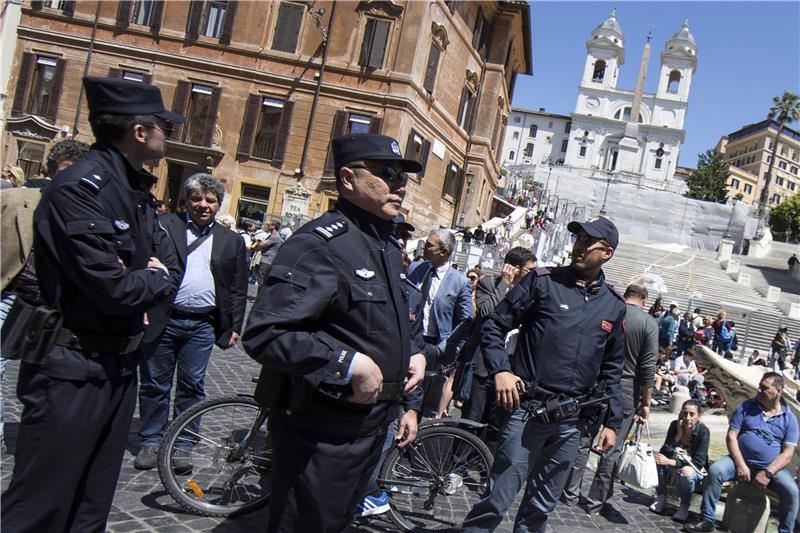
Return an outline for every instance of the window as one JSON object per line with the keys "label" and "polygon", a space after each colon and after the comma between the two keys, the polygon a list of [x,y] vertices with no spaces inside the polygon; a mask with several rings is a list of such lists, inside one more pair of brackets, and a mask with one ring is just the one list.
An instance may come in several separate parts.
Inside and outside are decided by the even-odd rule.
{"label": "window", "polygon": [[245,159],[251,157],[278,162],[283,162],[289,133],[293,108],[293,102],[257,94],[251,94],[247,101],[237,153],[238,157]]}
{"label": "window", "polygon": [[571,130],[572,123],[571,122],[567,122],[565,126],[564,133],[569,133]]}
{"label": "window", "polygon": [[518,131],[514,131],[513,134],[513,139],[515,139],[515,140],[519,138],[519,133]]}
{"label": "window", "polygon": [[47,111],[51,95],[53,91],[53,85],[57,63],[57,59],[44,56],[37,56],[36,65],[33,81],[31,95],[26,111],[33,115],[45,115]]}
{"label": "window", "polygon": [[242,184],[241,192],[237,207],[237,220],[242,221],[249,221],[255,223],[258,228],[266,219],[267,212],[270,194],[270,189],[252,185]]}
{"label": "window", "polygon": [[536,137],[538,130],[538,125],[534,125],[536,124],[532,125],[531,125],[529,129],[529,137],[534,138]]}
{"label": "window", "polygon": [[547,136],[546,139],[546,144],[551,144],[551,142],[552,136]]}
{"label": "window", "polygon": [[791,166],[790,168],[790,172],[795,175],[798,175],[798,167],[796,166]]}
{"label": "window", "polygon": [[435,82],[441,50],[434,42],[431,45],[427,62],[423,84],[423,88],[430,94],[432,94]]}
{"label": "window", "polygon": [[272,44],[272,50],[294,53],[296,49],[304,11],[303,6],[284,2],[280,4],[279,12]]}
{"label": "window", "polygon": [[490,33],[490,24],[484,15],[483,9],[479,7],[473,35],[473,46],[485,61],[487,53]]}
{"label": "window", "polygon": [[783,186],[784,182],[784,179],[781,177],[776,177],[775,183],[779,186]]}
{"label": "window", "polygon": [[185,117],[185,124],[177,125],[173,138],[179,140],[184,143],[199,146],[210,146],[215,126],[221,91],[220,87],[213,87],[179,80],[173,103],[173,112],[181,114]]}
{"label": "window", "polygon": [[363,115],[351,114],[348,121],[348,127],[345,133],[368,133],[371,121],[371,117]]}
{"label": "window", "polygon": [[579,157],[585,157],[586,155],[586,146],[581,146],[579,152]]}
{"label": "window", "polygon": [[514,119],[514,123],[520,123],[521,121],[521,117],[517,116],[515,116]]}
{"label": "window", "polygon": [[144,82],[145,80],[145,75],[141,73],[130,71],[123,70],[121,78],[129,81]]}
{"label": "window", "polygon": [[568,141],[568,139],[564,139],[563,141],[562,139],[561,150],[560,150],[562,153],[567,151]]}
{"label": "window", "polygon": [[457,165],[452,162],[450,162],[447,167],[443,186],[442,197],[451,201],[455,201],[459,190],[458,183],[461,174],[461,170]]}
{"label": "window", "polygon": [[654,168],[657,169],[661,169],[662,167],[662,159],[661,157],[657,157],[654,162]]}
{"label": "window", "polygon": [[744,187],[743,191],[745,194],[749,194],[752,193],[752,185],[748,184],[745,184]]}
{"label": "window", "polygon": [[205,22],[203,26],[202,35],[217,39],[221,37],[227,10],[227,1],[219,0],[207,2]]}
{"label": "window", "polygon": [[514,160],[515,156],[515,151],[511,150],[508,157],[508,160]]}
{"label": "window", "polygon": [[532,157],[534,148],[534,144],[532,143],[528,143],[525,148],[524,151],[524,156],[527,157]]}
{"label": "window", "polygon": [[739,189],[740,182],[738,179],[734,178],[731,179],[730,187],[737,190]]}
{"label": "window", "polygon": [[601,82],[604,78],[606,67],[606,62],[603,60],[596,60],[592,77],[592,81],[597,82]]}
{"label": "window", "polygon": [[784,161],[779,161],[778,164],[779,169],[786,170],[787,168],[787,163]]}
{"label": "window", "polygon": [[253,156],[262,159],[272,159],[278,135],[278,131],[283,110],[284,105],[283,101],[265,97],[263,97],[259,122],[252,152]]}
{"label": "window", "polygon": [[391,23],[390,21],[373,18],[367,18],[367,20],[361,52],[359,61],[359,65],[364,67],[378,69],[383,68],[383,61],[388,40]]}
{"label": "window", "polygon": [[781,199],[780,195],[776,194],[774,194],[771,199],[770,202],[770,203],[775,204],[779,204],[781,200]]}
{"label": "window", "polygon": [[773,156],[769,155],[767,157],[766,163],[768,164],[772,162],[772,157]]}
{"label": "window", "polygon": [[551,129],[552,129],[554,124],[553,121],[549,121],[548,124],[548,128]]}
{"label": "window", "polygon": [[788,182],[787,186],[790,191],[795,191],[796,185],[796,184],[797,183],[789,181],[791,182]]}
{"label": "window", "polygon": [[132,3],[130,23],[146,26],[152,26],[155,19],[156,6],[158,2],[154,0],[138,0]]}
{"label": "window", "polygon": [[624,107],[616,112],[614,116],[614,118],[618,120],[629,121],[630,119],[631,111],[631,107]]}
{"label": "window", "polygon": [[412,130],[408,139],[405,154],[405,158],[419,162],[423,169],[417,174],[418,177],[422,177],[425,171],[430,148],[430,142],[426,140],[419,134],[416,131]]}
{"label": "window", "polygon": [[11,111],[12,116],[21,116],[25,114],[33,114],[45,118],[54,124],[57,115],[64,78],[66,60],[27,52],[22,54]]}
{"label": "window", "polygon": [[786,146],[784,145],[782,145],[780,149],[780,154],[781,156],[785,156],[787,152]]}
{"label": "window", "polygon": [[19,145],[18,159],[16,164],[23,170],[26,180],[36,178],[41,172],[45,154],[45,145],[41,143],[22,141],[18,141]]}
{"label": "window", "polygon": [[[335,113],[330,139],[350,133],[381,133],[382,123],[382,118],[377,116],[372,115],[358,114],[347,111],[340,110]],[[333,156],[330,147],[330,142],[324,168],[325,175],[333,175],[335,169]]]}
{"label": "window", "polygon": [[458,124],[469,133],[472,133],[473,119],[476,103],[476,97],[472,93],[467,86],[463,86],[462,93],[458,114]]}
{"label": "window", "polygon": [[674,70],[669,73],[667,92],[673,94],[677,94],[679,89],[681,77],[680,71]]}

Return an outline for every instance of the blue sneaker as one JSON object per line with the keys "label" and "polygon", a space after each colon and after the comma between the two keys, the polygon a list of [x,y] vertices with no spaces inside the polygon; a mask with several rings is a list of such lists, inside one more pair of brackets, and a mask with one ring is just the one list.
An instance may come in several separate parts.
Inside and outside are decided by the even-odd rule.
{"label": "blue sneaker", "polygon": [[355,511],[354,516],[358,518],[379,515],[388,512],[390,509],[390,505],[388,495],[384,490],[375,495],[370,494],[362,498],[362,499],[357,505]]}

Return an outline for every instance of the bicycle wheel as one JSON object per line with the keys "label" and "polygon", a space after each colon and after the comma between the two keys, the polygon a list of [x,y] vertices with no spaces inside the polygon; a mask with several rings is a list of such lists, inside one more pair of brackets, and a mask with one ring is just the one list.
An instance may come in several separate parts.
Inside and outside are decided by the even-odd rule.
{"label": "bicycle wheel", "polygon": [[158,470],[163,485],[178,504],[190,512],[201,515],[222,517],[248,513],[268,504],[271,482],[271,447],[265,422],[268,416],[251,397],[226,397],[204,401],[193,406],[176,419],[168,428],[159,450]]}
{"label": "bicycle wheel", "polygon": [[432,531],[455,528],[462,522],[471,508],[483,495],[488,485],[493,458],[489,449],[478,437],[467,431],[452,426],[436,425],[421,428],[414,442],[403,448],[395,448],[390,451],[381,470],[380,486],[389,494],[391,506],[390,517],[394,524],[405,531]]}

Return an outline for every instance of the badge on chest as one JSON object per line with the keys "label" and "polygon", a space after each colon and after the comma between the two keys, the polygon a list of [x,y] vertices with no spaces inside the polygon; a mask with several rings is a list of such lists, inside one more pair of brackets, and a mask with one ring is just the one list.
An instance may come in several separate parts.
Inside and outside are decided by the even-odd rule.
{"label": "badge on chest", "polygon": [[356,276],[361,279],[365,280],[369,280],[375,277],[375,272],[367,269],[367,268],[356,269],[355,272]]}

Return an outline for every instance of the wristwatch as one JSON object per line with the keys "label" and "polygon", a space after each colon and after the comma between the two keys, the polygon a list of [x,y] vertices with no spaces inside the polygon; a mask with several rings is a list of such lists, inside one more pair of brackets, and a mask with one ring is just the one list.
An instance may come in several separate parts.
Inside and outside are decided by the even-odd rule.
{"label": "wristwatch", "polygon": [[767,477],[767,478],[771,480],[774,478],[775,474],[765,468],[763,471]]}

